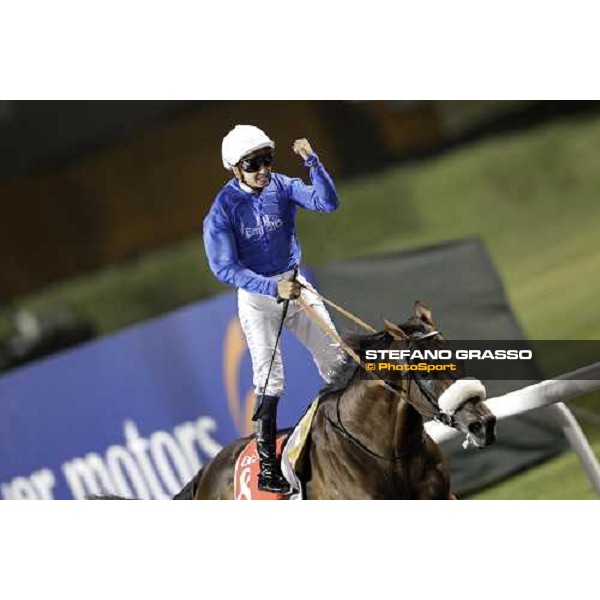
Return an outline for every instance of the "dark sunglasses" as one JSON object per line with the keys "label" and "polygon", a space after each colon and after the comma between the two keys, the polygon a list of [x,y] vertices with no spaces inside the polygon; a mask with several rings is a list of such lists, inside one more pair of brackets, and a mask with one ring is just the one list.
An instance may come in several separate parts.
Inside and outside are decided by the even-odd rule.
{"label": "dark sunglasses", "polygon": [[253,158],[247,159],[242,159],[239,163],[239,167],[245,172],[250,173],[254,173],[259,171],[262,166],[268,167],[272,166],[274,159],[274,154],[265,154],[267,155],[258,156]]}

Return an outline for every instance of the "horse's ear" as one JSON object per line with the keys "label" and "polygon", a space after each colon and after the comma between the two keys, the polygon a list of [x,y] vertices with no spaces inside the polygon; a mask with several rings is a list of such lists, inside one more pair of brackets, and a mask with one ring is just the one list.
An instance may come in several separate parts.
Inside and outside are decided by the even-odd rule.
{"label": "horse's ear", "polygon": [[392,322],[384,318],[384,327],[385,331],[391,335],[396,340],[405,340],[409,338],[402,330],[399,326]]}
{"label": "horse's ear", "polygon": [[430,308],[425,304],[417,300],[414,304],[414,312],[416,317],[426,324],[435,329],[436,325],[433,319],[432,312]]}

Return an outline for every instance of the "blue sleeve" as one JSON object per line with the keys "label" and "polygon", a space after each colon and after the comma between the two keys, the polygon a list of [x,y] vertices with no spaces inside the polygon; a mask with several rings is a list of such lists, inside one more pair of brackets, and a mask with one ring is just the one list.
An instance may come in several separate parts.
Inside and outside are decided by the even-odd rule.
{"label": "blue sleeve", "polygon": [[287,190],[287,194],[290,199],[298,205],[308,210],[320,212],[332,212],[338,207],[339,203],[336,190],[333,181],[319,160],[317,155],[314,154],[305,160],[305,166],[309,167],[311,181],[312,185],[308,186],[299,178],[292,179],[286,178],[284,180]]}
{"label": "blue sleeve", "polygon": [[205,250],[210,268],[219,281],[251,292],[277,297],[277,282],[267,277],[258,274],[239,263],[237,248],[234,232],[231,226],[229,219],[221,207],[214,205],[204,221],[203,233]]}

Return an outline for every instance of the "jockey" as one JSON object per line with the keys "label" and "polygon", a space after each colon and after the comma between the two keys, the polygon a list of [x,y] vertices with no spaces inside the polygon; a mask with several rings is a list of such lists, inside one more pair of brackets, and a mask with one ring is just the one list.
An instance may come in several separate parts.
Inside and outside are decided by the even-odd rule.
{"label": "jockey", "polygon": [[257,422],[256,438],[260,465],[259,489],[287,494],[290,490],[276,457],[277,406],[284,389],[284,377],[281,350],[278,344],[268,384],[266,380],[284,310],[283,300],[290,300],[285,324],[311,353],[322,378],[329,384],[334,370],[344,358],[344,351],[324,333],[293,300],[302,296],[330,327],[335,330],[326,308],[317,296],[302,289],[300,284],[311,287],[301,273],[293,280],[300,263],[301,253],[294,222],[297,207],[324,213],[334,211],[339,203],[333,181],[306,139],[297,139],[291,149],[303,159],[310,174],[311,186],[272,171],[275,144],[261,129],[250,125],[238,125],[224,137],[222,144],[222,160],[225,168],[235,175],[217,195],[204,223],[204,244],[210,268],[219,281],[238,287],[238,314],[251,356],[255,395],[263,401],[257,408],[254,418]]}

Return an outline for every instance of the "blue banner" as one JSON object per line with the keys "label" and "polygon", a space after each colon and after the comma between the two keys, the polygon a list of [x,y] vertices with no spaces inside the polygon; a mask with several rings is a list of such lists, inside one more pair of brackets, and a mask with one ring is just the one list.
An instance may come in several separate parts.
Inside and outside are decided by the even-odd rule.
{"label": "blue banner", "polygon": [[[237,316],[236,293],[228,293],[19,369],[0,378],[0,495],[3,499],[82,498],[91,493],[107,492],[137,498],[170,498],[227,443],[251,432],[250,417],[253,405],[251,362]],[[281,403],[280,427],[294,425],[322,384],[310,355],[287,330],[282,339],[287,391]]]}

